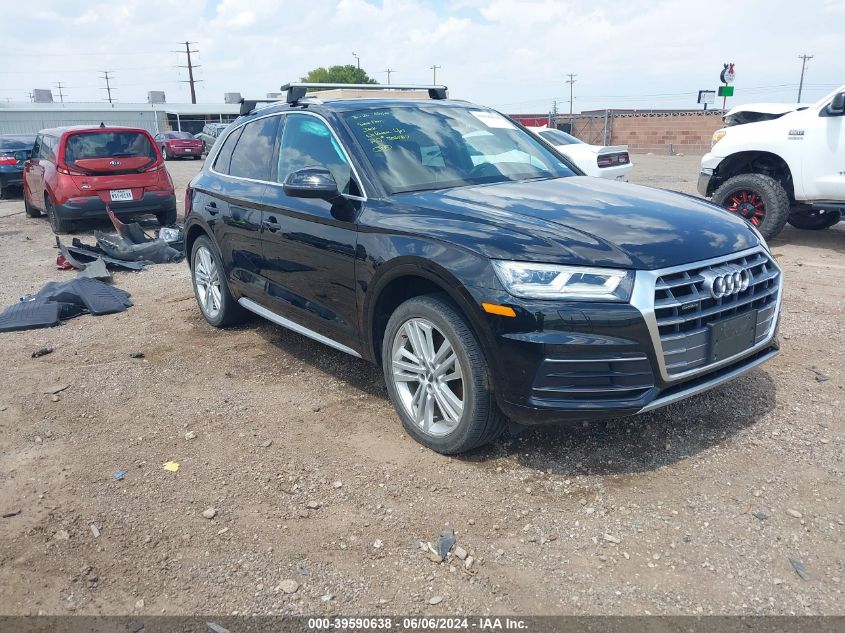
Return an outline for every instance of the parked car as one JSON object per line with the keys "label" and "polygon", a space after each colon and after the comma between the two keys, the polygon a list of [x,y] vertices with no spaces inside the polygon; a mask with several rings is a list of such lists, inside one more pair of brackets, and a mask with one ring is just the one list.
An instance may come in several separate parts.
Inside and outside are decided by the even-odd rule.
{"label": "parked car", "polygon": [[798,229],[819,230],[828,228],[839,222],[845,210],[845,84],[809,107],[795,104],[752,104],[732,109],[725,117],[727,127],[714,132],[711,151],[702,158],[698,187],[700,194],[753,223],[767,239],[779,234],[787,222]]}
{"label": "parked car", "polygon": [[201,159],[204,149],[203,142],[187,132],[173,131],[160,133],[155,136],[155,141],[160,149],[164,160],[187,157],[194,159]]}
{"label": "parked car", "polygon": [[544,127],[540,128],[528,128],[555,147],[560,152],[572,160],[581,171],[590,176],[627,181],[632,167],[627,145],[608,146],[590,145],[571,135],[556,129]]}
{"label": "parked car", "polygon": [[583,176],[567,159],[496,111],[465,102],[444,100],[444,88],[430,88],[435,100],[369,99],[319,101],[305,96],[306,84],[286,86],[289,102],[249,111],[230,126],[186,191],[186,244],[196,300],[205,319],[217,328],[238,322],[247,310],[341,351],[382,366],[390,397],[408,434],[441,453],[458,453],[491,441],[504,430],[506,417],[524,424],[635,414],[668,405],[731,380],[779,353],[776,333],[781,299],[782,273],[759,233],[747,222],[706,201],[671,192]]}
{"label": "parked car", "polygon": [[107,204],[119,216],[155,215],[161,226],[173,224],[176,219],[176,205],[173,184],[152,136],[146,130],[123,127],[99,127],[78,126],[44,129],[37,135],[31,158],[24,164],[24,201],[27,216],[35,218],[46,212],[55,233],[71,231],[76,220],[106,217]]}
{"label": "parked car", "polygon": [[36,135],[9,135],[0,135],[0,199],[5,198],[9,189],[23,187],[23,164],[29,159]]}
{"label": "parked car", "polygon": [[203,141],[203,152],[207,154],[213,146],[223,131],[228,127],[229,123],[207,123],[204,126],[202,131],[195,136]]}

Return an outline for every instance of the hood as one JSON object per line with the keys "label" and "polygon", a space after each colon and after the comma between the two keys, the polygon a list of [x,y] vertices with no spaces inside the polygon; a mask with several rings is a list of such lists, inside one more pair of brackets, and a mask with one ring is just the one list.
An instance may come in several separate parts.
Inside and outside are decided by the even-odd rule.
{"label": "hood", "polygon": [[800,104],[760,103],[737,106],[728,111],[723,118],[724,122],[728,126],[759,122],[778,118],[788,113],[801,109],[808,108]]}
{"label": "hood", "polygon": [[664,268],[733,253],[760,244],[755,234],[745,221],[710,203],[692,196],[604,179],[577,176],[565,178],[492,184],[396,195],[393,200],[400,208],[393,218],[384,220],[396,230],[403,227],[481,251],[489,258],[640,269]]}

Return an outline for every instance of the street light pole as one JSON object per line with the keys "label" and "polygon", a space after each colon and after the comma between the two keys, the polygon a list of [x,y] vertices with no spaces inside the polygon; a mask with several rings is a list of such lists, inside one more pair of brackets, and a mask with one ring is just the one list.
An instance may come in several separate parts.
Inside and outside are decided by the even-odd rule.
{"label": "street light pole", "polygon": [[441,68],[441,66],[437,65],[433,65],[429,68],[431,68],[433,72],[433,77],[432,84],[436,86],[436,75],[437,69]]}

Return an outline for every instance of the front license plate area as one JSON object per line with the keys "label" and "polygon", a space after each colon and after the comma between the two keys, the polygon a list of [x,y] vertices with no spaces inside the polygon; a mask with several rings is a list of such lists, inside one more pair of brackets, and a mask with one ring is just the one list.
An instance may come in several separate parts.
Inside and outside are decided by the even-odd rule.
{"label": "front license plate area", "polygon": [[749,349],[753,346],[756,337],[757,311],[753,310],[749,312],[731,317],[717,323],[709,324],[708,328],[710,333],[710,362],[717,362],[729,358]]}
{"label": "front license plate area", "polygon": [[122,190],[111,190],[110,193],[111,201],[115,202],[124,201],[132,201],[133,199],[132,193],[131,189],[126,189]]}

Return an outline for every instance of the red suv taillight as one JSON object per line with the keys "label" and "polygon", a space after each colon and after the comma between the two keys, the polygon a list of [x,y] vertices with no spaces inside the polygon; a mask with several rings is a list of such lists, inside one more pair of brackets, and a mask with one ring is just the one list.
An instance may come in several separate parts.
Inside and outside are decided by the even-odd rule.
{"label": "red suv taillight", "polygon": [[17,160],[14,156],[10,156],[0,155],[0,165],[4,165],[8,166],[17,164]]}

